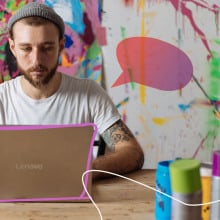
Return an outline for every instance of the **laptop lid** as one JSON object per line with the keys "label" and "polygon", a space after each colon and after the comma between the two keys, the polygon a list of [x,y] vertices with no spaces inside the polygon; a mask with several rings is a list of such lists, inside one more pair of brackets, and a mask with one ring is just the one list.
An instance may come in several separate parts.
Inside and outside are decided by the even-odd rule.
{"label": "laptop lid", "polygon": [[[7,202],[62,201],[90,201],[83,187],[82,180],[83,173],[91,168],[93,143],[97,132],[97,127],[93,124],[81,124],[79,125],[63,125],[55,126],[51,125],[29,126],[4,126],[0,127],[0,202]],[[85,175],[84,182],[89,193],[91,193],[91,187],[92,181],[91,172],[87,175]]]}

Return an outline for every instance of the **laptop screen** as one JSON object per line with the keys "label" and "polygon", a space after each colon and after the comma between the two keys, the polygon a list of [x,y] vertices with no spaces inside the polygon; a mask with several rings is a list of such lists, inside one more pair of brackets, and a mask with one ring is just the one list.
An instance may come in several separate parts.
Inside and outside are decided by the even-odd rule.
{"label": "laptop screen", "polygon": [[[51,201],[87,201],[89,200],[82,183],[82,177],[83,173],[91,168],[93,144],[97,133],[97,127],[93,124],[88,124],[66,125],[12,126],[4,126],[0,127],[0,196],[0,202]],[[88,191],[91,192],[91,174],[87,174],[84,179],[85,185]]]}

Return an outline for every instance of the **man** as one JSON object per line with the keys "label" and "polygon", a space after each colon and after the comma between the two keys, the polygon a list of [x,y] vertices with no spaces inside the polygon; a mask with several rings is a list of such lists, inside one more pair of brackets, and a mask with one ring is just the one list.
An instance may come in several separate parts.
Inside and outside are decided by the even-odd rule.
{"label": "man", "polygon": [[[107,145],[113,152],[99,157],[93,161],[93,169],[99,169],[122,174],[141,168],[144,160],[143,152],[135,138],[125,124],[121,121],[120,116],[113,103],[103,89],[93,81],[88,79],[78,79],[62,74],[57,71],[59,56],[64,47],[64,23],[61,17],[52,9],[40,3],[33,2],[26,5],[15,13],[10,19],[8,23],[10,48],[17,61],[17,65],[20,72],[21,76],[0,85],[0,124],[6,125],[11,124],[71,124],[92,122],[96,124],[100,133]],[[95,179],[105,174],[94,173]]]}

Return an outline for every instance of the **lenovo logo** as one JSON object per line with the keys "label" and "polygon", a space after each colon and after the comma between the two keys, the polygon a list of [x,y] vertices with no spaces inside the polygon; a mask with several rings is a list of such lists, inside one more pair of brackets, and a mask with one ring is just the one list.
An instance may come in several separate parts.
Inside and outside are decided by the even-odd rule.
{"label": "lenovo logo", "polygon": [[42,170],[43,168],[43,164],[34,164],[30,163],[29,165],[29,163],[25,164],[17,164],[16,162],[16,167],[15,165],[16,170]]}

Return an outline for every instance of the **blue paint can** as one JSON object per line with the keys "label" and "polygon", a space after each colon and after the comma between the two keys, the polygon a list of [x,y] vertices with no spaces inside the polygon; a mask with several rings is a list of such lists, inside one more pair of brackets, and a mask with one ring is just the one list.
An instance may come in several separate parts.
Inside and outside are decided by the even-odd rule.
{"label": "blue paint can", "polygon": [[165,161],[161,161],[157,164],[156,177],[156,189],[160,191],[155,193],[155,216],[156,220],[170,220],[171,218],[171,199],[165,195],[164,195],[160,193],[161,192],[171,196],[171,185],[169,168],[170,164],[173,161],[171,160],[167,160]]}

